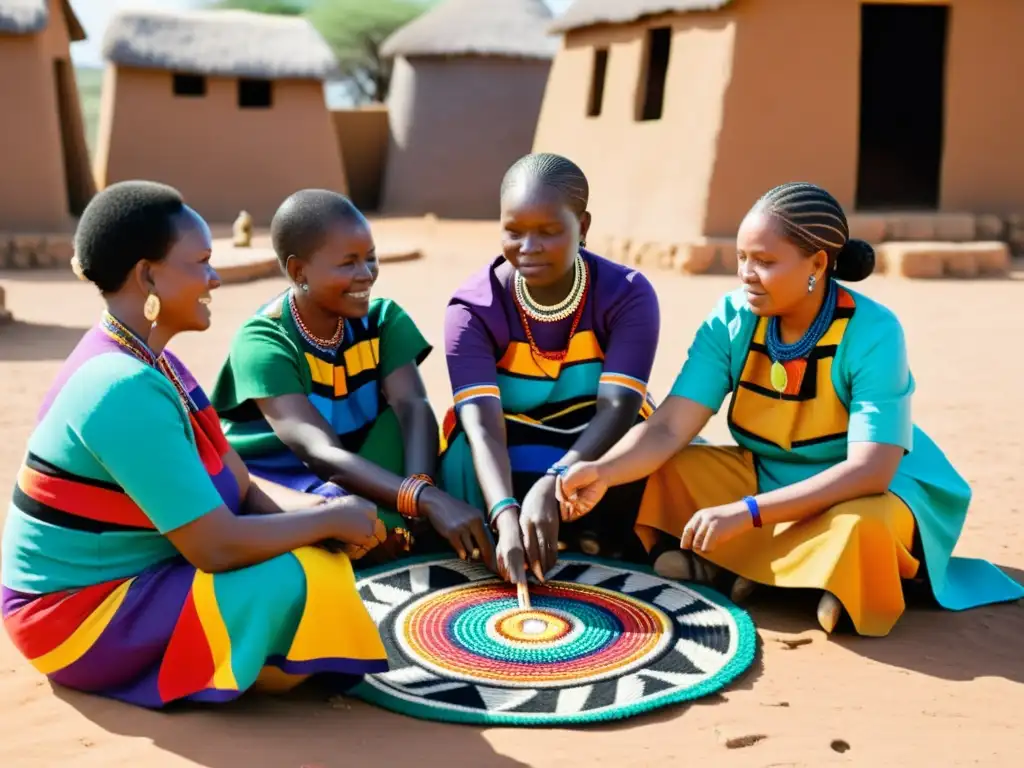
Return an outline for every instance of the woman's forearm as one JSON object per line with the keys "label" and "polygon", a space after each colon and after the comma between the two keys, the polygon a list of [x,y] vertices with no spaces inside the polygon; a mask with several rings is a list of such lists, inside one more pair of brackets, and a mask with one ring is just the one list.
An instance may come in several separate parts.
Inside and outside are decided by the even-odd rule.
{"label": "woman's forearm", "polygon": [[[484,432],[469,439],[472,461],[487,511],[500,501],[513,496],[513,487],[511,466],[503,431],[500,437]],[[518,516],[517,510],[513,509],[506,512],[501,516]]]}
{"label": "woman's forearm", "polygon": [[597,411],[594,417],[559,463],[569,465],[581,461],[592,461],[604,455],[629,434],[631,426],[636,419],[642,401],[634,403],[634,398],[629,398],[627,402],[599,402]]}
{"label": "woman's forearm", "polygon": [[392,404],[402,432],[405,461],[405,470],[407,475],[424,474],[434,478],[436,473],[439,442],[439,436],[437,420],[427,399],[418,399]]}
{"label": "woman's forearm", "polygon": [[605,482],[610,486],[621,485],[648,477],[693,440],[712,415],[711,410],[693,401],[682,398],[668,398],[654,413],[649,420],[634,427],[600,459],[595,462]]}
{"label": "woman's forearm", "polygon": [[763,524],[768,525],[802,520],[813,516],[844,502],[880,494],[888,489],[902,454],[902,449],[894,446],[880,446],[877,455],[869,460],[848,459],[805,480],[756,496],[757,505]]}
{"label": "woman's forearm", "polygon": [[295,490],[250,474],[249,490],[243,504],[243,513],[252,515],[273,514],[318,506],[325,498]]}

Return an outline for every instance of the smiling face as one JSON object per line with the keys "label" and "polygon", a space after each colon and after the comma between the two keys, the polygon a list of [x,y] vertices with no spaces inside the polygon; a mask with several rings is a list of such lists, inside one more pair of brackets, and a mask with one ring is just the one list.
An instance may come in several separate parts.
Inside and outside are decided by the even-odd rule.
{"label": "smiling face", "polygon": [[525,181],[508,189],[501,201],[501,219],[503,230],[502,248],[504,256],[523,277],[530,289],[548,287],[563,279],[571,271],[581,238],[585,237],[590,221],[589,212],[579,216],[570,208],[562,194],[556,189],[533,182]]}
{"label": "smiling face", "polygon": [[186,207],[175,219],[176,237],[163,260],[155,262],[140,262],[141,281],[148,291],[155,293],[160,299],[159,325],[172,333],[206,330],[211,325],[210,292],[220,286],[219,277],[211,265],[212,241],[210,230],[205,221],[191,208]]}
{"label": "smiling face", "polygon": [[737,235],[737,272],[745,290],[747,301],[754,313],[759,316],[787,315],[802,305],[809,297],[808,287],[811,276],[815,276],[818,285],[822,283],[828,264],[828,258],[824,251],[809,255],[783,236],[772,218],[755,208],[744,218]]}
{"label": "smiling face", "polygon": [[329,227],[319,248],[305,258],[296,257],[289,260],[288,267],[289,274],[298,285],[308,285],[308,291],[303,292],[321,311],[334,317],[361,318],[368,313],[372,288],[379,274],[379,267],[373,238],[368,224],[361,220],[340,220]]}

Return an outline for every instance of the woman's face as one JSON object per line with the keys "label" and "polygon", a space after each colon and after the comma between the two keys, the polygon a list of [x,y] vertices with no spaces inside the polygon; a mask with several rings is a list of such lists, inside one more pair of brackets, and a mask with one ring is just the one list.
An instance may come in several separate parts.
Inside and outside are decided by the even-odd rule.
{"label": "woman's face", "polygon": [[148,273],[143,282],[147,290],[156,294],[160,300],[160,310],[157,323],[174,332],[205,331],[211,324],[210,292],[220,286],[220,279],[210,262],[212,251],[211,233],[207,224],[193,209],[187,208],[176,218],[177,237],[164,259],[158,262],[144,262],[142,266]]}
{"label": "woman's face", "polygon": [[302,291],[317,307],[327,314],[347,318],[362,318],[368,313],[372,289],[380,271],[373,238],[366,221],[340,221],[330,227],[321,247],[304,259],[293,259],[289,270],[298,285],[308,285],[308,291]]}
{"label": "woman's face", "polygon": [[505,257],[523,277],[530,288],[541,288],[550,286],[564,277],[572,268],[580,243],[589,226],[589,213],[579,217],[571,210],[557,189],[529,182],[516,185],[507,191],[501,202],[501,218],[503,230],[502,250]]}
{"label": "woman's face", "polygon": [[799,248],[781,235],[775,221],[769,216],[755,210],[748,214],[741,224],[737,237],[737,272],[745,290],[747,302],[757,316],[787,315],[809,297],[808,285],[812,275],[821,283],[827,264],[827,256],[823,250],[809,257]]}

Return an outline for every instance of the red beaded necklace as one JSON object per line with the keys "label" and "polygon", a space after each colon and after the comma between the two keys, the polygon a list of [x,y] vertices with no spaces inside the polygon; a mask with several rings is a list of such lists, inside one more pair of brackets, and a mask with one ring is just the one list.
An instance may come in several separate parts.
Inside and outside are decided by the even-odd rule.
{"label": "red beaded necklace", "polygon": [[528,341],[532,354],[547,360],[558,362],[564,361],[568,354],[572,339],[581,320],[589,289],[589,279],[584,285],[579,304],[573,315],[573,319],[565,349],[558,351],[549,351],[541,350],[536,343],[531,330],[527,314],[514,290],[512,294],[515,305],[520,318],[521,324]]}
{"label": "red beaded necklace", "polygon": [[340,343],[344,332],[344,319],[339,319],[337,328],[333,336],[328,339],[324,339],[313,334],[307,327],[303,321],[299,312],[295,298],[294,293],[289,293],[289,303],[292,315],[300,331],[312,345],[319,348],[324,351],[332,351],[336,349]]}

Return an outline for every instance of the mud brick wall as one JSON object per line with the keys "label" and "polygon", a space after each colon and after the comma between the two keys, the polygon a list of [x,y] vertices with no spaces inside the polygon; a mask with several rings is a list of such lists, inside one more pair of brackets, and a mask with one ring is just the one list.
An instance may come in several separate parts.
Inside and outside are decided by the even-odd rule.
{"label": "mud brick wall", "polygon": [[31,234],[10,234],[0,233],[0,269],[70,268],[70,261],[74,252],[72,234],[53,235]]}

